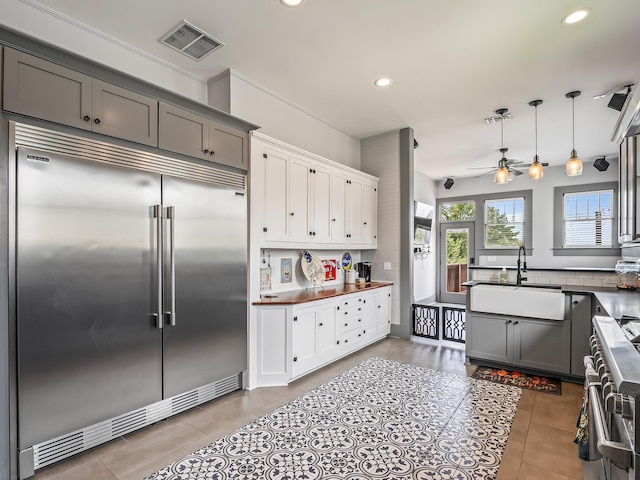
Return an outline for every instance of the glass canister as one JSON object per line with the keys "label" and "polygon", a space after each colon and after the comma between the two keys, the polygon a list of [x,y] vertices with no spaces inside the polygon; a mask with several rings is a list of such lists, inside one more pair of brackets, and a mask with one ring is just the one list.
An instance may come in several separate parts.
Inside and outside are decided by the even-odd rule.
{"label": "glass canister", "polygon": [[616,284],[619,289],[636,289],[638,286],[638,279],[639,263],[632,261],[618,260],[615,268],[616,276]]}

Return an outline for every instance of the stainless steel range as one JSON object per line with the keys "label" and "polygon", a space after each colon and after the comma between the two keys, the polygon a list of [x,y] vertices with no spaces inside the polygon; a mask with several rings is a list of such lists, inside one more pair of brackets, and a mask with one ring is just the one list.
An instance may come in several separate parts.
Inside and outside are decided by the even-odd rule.
{"label": "stainless steel range", "polygon": [[619,479],[633,479],[640,480],[640,414],[635,413],[635,403],[640,397],[640,354],[638,342],[640,341],[640,323],[635,321],[619,322],[610,317],[596,316],[593,318],[594,334],[590,339],[592,355],[585,357],[585,373],[589,404],[589,440],[592,462],[585,466],[585,479],[592,478],[612,480]]}

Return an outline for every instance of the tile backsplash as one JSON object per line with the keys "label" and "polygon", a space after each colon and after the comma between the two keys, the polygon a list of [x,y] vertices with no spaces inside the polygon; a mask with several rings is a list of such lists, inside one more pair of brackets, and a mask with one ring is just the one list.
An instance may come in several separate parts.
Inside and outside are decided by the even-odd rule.
{"label": "tile backsplash", "polygon": [[[616,276],[615,272],[559,270],[528,270],[524,275],[528,279],[525,283],[539,285],[560,285],[598,287],[616,287]],[[469,280],[482,281],[499,282],[500,269],[493,268],[488,269],[474,268],[469,270]],[[516,283],[517,269],[507,269],[509,283]]]}

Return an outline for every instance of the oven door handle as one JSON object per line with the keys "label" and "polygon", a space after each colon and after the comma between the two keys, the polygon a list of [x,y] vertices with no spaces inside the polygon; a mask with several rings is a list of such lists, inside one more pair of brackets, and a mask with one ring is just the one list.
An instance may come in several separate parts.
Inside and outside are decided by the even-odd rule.
{"label": "oven door handle", "polygon": [[609,459],[618,466],[624,468],[629,468],[633,466],[633,453],[630,447],[622,443],[609,440],[607,430],[605,426],[604,417],[602,410],[601,403],[598,399],[599,395],[596,386],[589,386],[589,399],[591,404],[593,415],[591,419],[594,423],[597,437],[597,448],[601,455]]}

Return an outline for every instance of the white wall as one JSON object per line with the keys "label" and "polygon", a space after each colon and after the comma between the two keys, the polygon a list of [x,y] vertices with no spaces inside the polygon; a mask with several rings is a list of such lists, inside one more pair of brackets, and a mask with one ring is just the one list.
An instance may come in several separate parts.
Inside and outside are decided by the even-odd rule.
{"label": "white wall", "polygon": [[112,37],[94,30],[39,3],[30,4],[22,1],[13,1],[2,5],[0,22],[3,26],[72,53],[138,78],[196,101],[205,103],[207,93],[205,81],[186,72],[134,48]]}
{"label": "white wall", "polygon": [[[618,163],[616,159],[607,159],[611,164],[606,172],[600,172],[590,163],[585,162],[582,175],[575,177],[568,177],[565,173],[564,166],[545,167],[543,179],[536,181],[531,181],[526,173],[505,185],[494,184],[492,175],[484,175],[478,178],[456,178],[454,185],[450,190],[445,190],[442,182],[438,182],[437,198],[441,199],[451,197],[491,193],[498,191],[507,191],[533,189],[533,204],[532,208],[533,222],[532,228],[533,254],[527,258],[529,267],[613,267],[620,257],[566,256],[553,256],[553,216],[554,208],[563,208],[554,204],[554,187],[617,181]],[[490,262],[486,256],[480,256],[478,265],[514,265],[517,257],[509,256],[497,256]]]}
{"label": "white wall", "polygon": [[[220,75],[209,80],[209,105],[222,109],[228,103],[230,108],[228,113],[261,126],[259,132],[294,146],[356,169],[360,169],[360,142],[291,103],[234,72],[229,70],[229,75]],[[225,87],[230,89],[229,99],[225,98]]]}
{"label": "white wall", "polygon": [[[414,255],[413,282],[413,301],[423,300],[428,301],[435,301],[437,286],[436,275],[437,257],[436,253],[437,249],[437,240],[435,218],[434,220],[430,244],[430,249],[431,253],[427,255]],[[435,207],[437,186],[435,181],[423,174],[416,171],[414,174],[414,200],[418,201],[431,205]]]}

